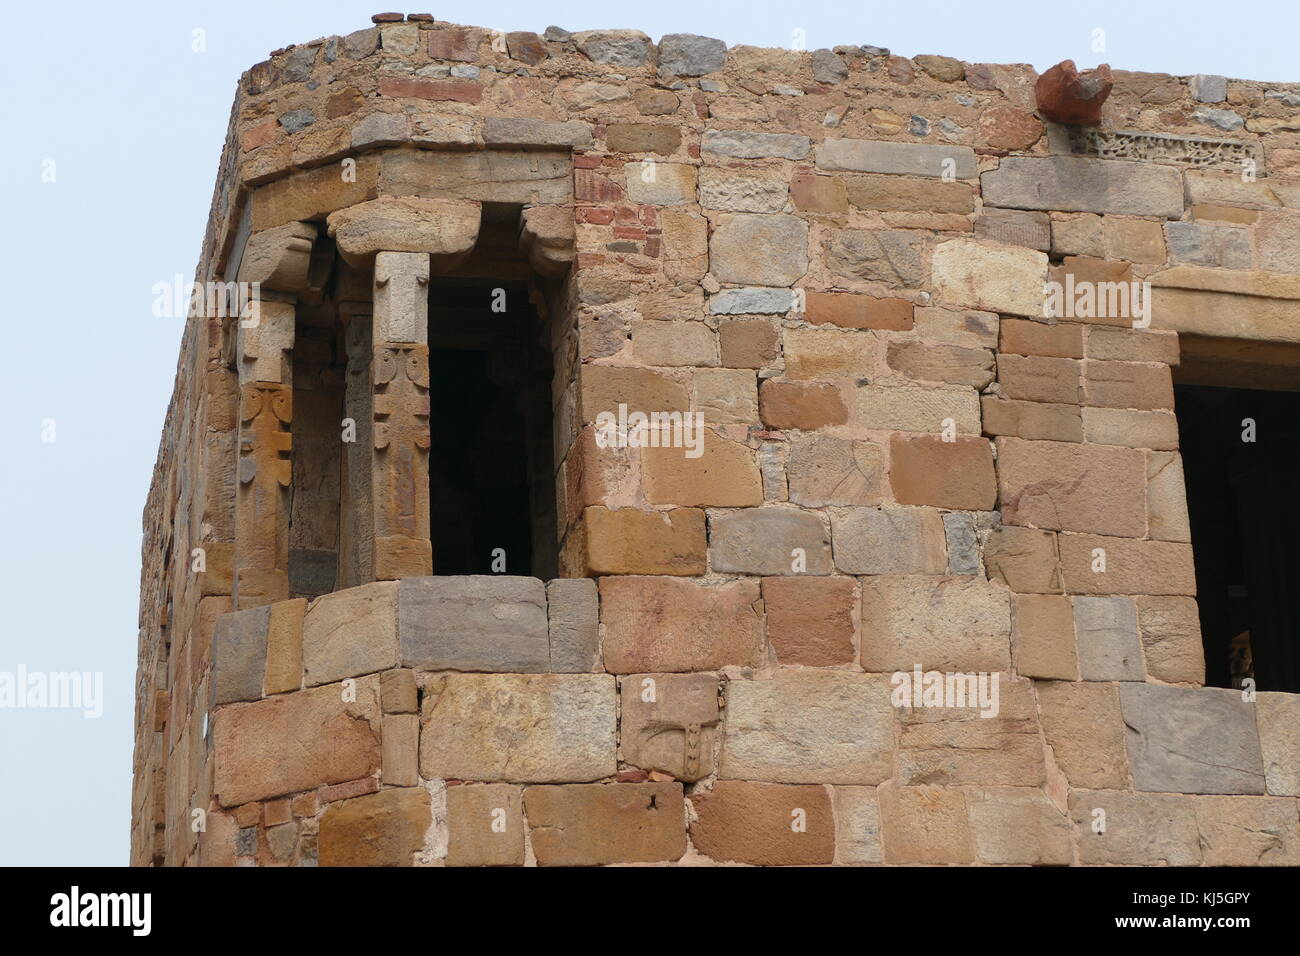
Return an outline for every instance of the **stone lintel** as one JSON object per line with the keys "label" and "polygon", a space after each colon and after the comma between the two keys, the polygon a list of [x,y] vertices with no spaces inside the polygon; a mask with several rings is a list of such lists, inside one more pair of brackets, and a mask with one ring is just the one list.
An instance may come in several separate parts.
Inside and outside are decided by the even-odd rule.
{"label": "stone lintel", "polygon": [[333,212],[327,218],[328,234],[336,240],[340,253],[346,262],[358,268],[369,266],[380,252],[423,253],[430,257],[434,266],[440,271],[452,268],[469,255],[477,241],[481,219],[481,204],[477,201],[458,199],[429,199],[408,196],[371,200]]}

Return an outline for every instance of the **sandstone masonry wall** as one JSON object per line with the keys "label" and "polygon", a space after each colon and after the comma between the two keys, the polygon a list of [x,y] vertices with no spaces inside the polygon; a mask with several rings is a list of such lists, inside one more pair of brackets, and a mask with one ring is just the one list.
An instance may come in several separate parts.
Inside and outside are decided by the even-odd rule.
{"label": "sandstone masonry wall", "polygon": [[[447,219],[481,203],[522,203],[524,243],[539,273],[563,277],[552,312],[559,579],[426,576],[415,532],[377,579],[307,601],[280,586],[275,553],[256,567],[260,591],[236,589],[236,544],[265,532],[241,526],[241,380],[228,322],[190,320],[145,515],[131,861],[136,864],[537,864],[639,862],[1069,864],[1295,864],[1300,862],[1300,695],[1206,689],[1172,382],[1183,335],[1272,345],[1300,339],[1300,91],[1272,84],[1122,72],[1092,132],[1055,126],[1035,115],[1034,70],[853,47],[807,52],[734,47],[707,38],[610,31],[500,34],[412,17],[278,51],[241,77],[196,278],[232,281],[266,237],[312,248],[313,224],[340,240],[335,213],[382,199]],[[703,411],[705,452],[598,447],[595,417],[622,404],[645,411]],[[1000,713],[891,706],[890,674],[914,669],[999,673]],[[1120,318],[1045,318],[1045,282],[1151,282],[1151,328]]]}

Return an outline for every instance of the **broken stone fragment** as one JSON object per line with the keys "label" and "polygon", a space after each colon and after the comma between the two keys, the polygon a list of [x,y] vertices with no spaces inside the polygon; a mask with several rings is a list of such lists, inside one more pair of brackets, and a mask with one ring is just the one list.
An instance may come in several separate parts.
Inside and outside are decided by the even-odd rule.
{"label": "broken stone fragment", "polygon": [[1096,69],[1079,72],[1072,60],[1066,60],[1040,75],[1035,87],[1036,102],[1040,113],[1048,120],[1069,125],[1097,125],[1100,121],[1101,109],[1114,85],[1109,64],[1101,64]]}

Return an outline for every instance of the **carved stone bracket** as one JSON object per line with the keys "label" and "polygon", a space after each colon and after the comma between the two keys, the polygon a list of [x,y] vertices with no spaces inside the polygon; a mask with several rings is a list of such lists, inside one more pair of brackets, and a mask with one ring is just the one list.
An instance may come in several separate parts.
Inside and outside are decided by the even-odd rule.
{"label": "carved stone bracket", "polygon": [[327,217],[328,234],[333,237],[344,260],[354,267],[368,267],[381,252],[424,253],[431,257],[434,267],[440,270],[452,268],[471,253],[477,240],[481,221],[481,204],[476,201],[409,197],[375,199],[336,211]]}
{"label": "carved stone bracket", "polygon": [[310,287],[311,260],[312,248],[318,234],[317,226],[307,222],[291,222],[286,224],[251,235],[248,240],[239,267],[238,279],[242,282],[258,282],[264,290],[273,290],[295,295],[306,293]]}
{"label": "carved stone bracket", "polygon": [[573,209],[567,206],[531,206],[523,209],[520,218],[520,247],[528,257],[531,265],[540,274],[547,277],[559,277],[566,273],[574,260],[576,239]]}

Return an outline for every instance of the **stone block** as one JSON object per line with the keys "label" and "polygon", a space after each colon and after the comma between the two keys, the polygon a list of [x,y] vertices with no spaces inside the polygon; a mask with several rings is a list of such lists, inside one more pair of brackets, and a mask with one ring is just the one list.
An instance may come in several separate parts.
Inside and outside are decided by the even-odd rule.
{"label": "stone block", "polygon": [[414,714],[384,715],[382,722],[382,782],[388,786],[410,787],[419,785],[418,759],[419,717]]}
{"label": "stone block", "polygon": [[1170,368],[1166,365],[1130,362],[1098,361],[1090,360],[1084,363],[1083,392],[1084,402],[1089,405],[1110,408],[1147,409],[1173,409],[1173,388]]}
{"label": "stone block", "polygon": [[912,230],[852,229],[841,229],[834,234],[825,257],[827,265],[833,275],[849,279],[879,283],[898,288],[918,288],[924,285],[926,277],[925,258],[926,234]]}
{"label": "stone block", "polygon": [[805,320],[815,325],[829,324],[848,329],[868,329],[906,331],[913,327],[913,304],[904,299],[887,297],[883,298],[851,293],[805,291],[804,296]]}
{"label": "stone block", "polygon": [[783,382],[767,379],[762,384],[760,394],[760,409],[764,425],[776,429],[794,429],[814,431],[829,425],[846,424],[848,413],[839,387],[832,383],[806,382]]}
{"label": "stone block", "polygon": [[856,606],[858,600],[856,582],[848,577],[817,577],[784,576],[763,578],[762,595],[766,618],[767,638],[779,664],[818,667],[851,664],[855,658]]}
{"label": "stone block", "polygon": [[887,211],[920,211],[966,215],[974,212],[974,188],[968,183],[883,174],[866,174],[845,177],[845,185],[848,201],[859,209]]}
{"label": "stone block", "polygon": [[1300,796],[1300,735],[1295,732],[1300,725],[1300,695],[1278,692],[1259,692],[1256,699],[1256,718],[1265,772],[1267,792],[1274,795]]}
{"label": "stone block", "polygon": [[927,786],[906,787],[891,784],[878,789],[886,864],[927,864],[932,865],[967,864],[975,862],[974,838],[971,832],[965,793],[961,789]]}
{"label": "stone block", "polygon": [[1058,537],[1065,590],[1075,594],[1093,594],[1194,595],[1195,579],[1191,548],[1188,544],[1084,534],[1063,534]]}
{"label": "stone block", "polygon": [[593,674],[451,674],[432,675],[425,684],[421,718],[420,765],[422,777],[481,781],[536,782],[588,781],[614,775],[616,767],[616,692],[613,676]]}
{"label": "stone block", "polygon": [[1205,679],[1205,661],[1196,600],[1189,597],[1167,596],[1141,596],[1134,599],[1137,607],[1139,629],[1147,673],[1153,679],[1167,683],[1203,684]]}
{"label": "stone block", "polygon": [[857,423],[866,429],[933,433],[938,434],[946,429],[949,419],[958,434],[978,434],[980,430],[980,396],[974,389],[958,387],[930,387],[915,385],[866,385],[857,389],[856,413]]}
{"label": "stone block", "polygon": [[683,448],[653,447],[641,449],[642,477],[647,502],[654,505],[674,504],[682,506],[742,507],[760,505],[763,500],[761,478],[753,449],[742,443],[727,440],[710,428],[703,431],[703,451],[698,457],[688,458]]}
{"label": "stone block", "polygon": [[406,578],[398,583],[397,627],[402,665],[423,670],[446,670],[524,673],[546,672],[549,668],[549,646],[546,595],[543,583],[535,578],[498,575],[469,575]]}
{"label": "stone block", "polygon": [[1085,440],[1091,443],[1139,448],[1160,449],[1173,449],[1178,447],[1178,430],[1177,421],[1173,412],[1086,407],[1081,410]]}
{"label": "stone block", "polygon": [[980,397],[984,433],[991,436],[1006,436],[1026,439],[1081,443],[1084,439],[1081,411],[1077,405],[1057,404],[1001,399],[991,395]]}
{"label": "stone block", "polygon": [[967,803],[978,862],[993,865],[1069,865],[1073,859],[1070,822],[1041,789],[1024,787],[996,787],[967,791]]}
{"label": "stone block", "polygon": [[811,434],[793,439],[789,444],[789,455],[786,468],[789,485],[789,501],[808,507],[822,507],[828,505],[875,505],[881,502],[884,480],[884,453],[880,446],[869,442],[842,439],[823,434]]}
{"label": "stone block", "polygon": [[1063,595],[1047,594],[1017,594],[1014,598],[1014,660],[1018,673],[1030,677],[1074,681],[1080,678],[1073,609],[1070,600]]}
{"label": "stone block", "polygon": [[306,609],[303,627],[303,658],[306,686],[314,686],[387,669],[397,665],[397,610],[398,584],[394,582],[377,582],[324,595],[312,601]]}
{"label": "stone block", "polygon": [[645,414],[656,412],[686,412],[689,408],[689,394],[685,385],[664,373],[645,368],[628,368],[600,365],[583,365],[580,372],[581,406],[582,422],[594,422],[601,411],[617,415],[619,403],[627,404],[629,411],[640,411]]}
{"label": "stone block", "polygon": [[944,523],[938,511],[931,508],[839,508],[831,510],[831,533],[837,570],[850,574],[943,574],[948,566]]}
{"label": "stone block", "polygon": [[976,159],[973,149],[964,146],[898,143],[894,142],[848,139],[827,139],[816,151],[816,165],[823,170],[873,173],[906,174],[945,179],[972,179],[976,174]]}
{"label": "stone block", "polygon": [[1086,444],[1026,441],[1018,438],[998,437],[998,480],[1003,518],[1008,524],[1033,526],[1044,529],[1078,531],[1140,538],[1146,531],[1146,463],[1142,452],[1132,449]]}
{"label": "stone block", "polygon": [[835,671],[781,670],[770,680],[732,680],[727,685],[726,717],[719,775],[723,779],[742,779],[784,783],[877,784],[892,775],[894,724],[888,677]]}
{"label": "stone block", "polygon": [[1050,157],[1003,157],[997,169],[981,174],[981,189],[987,205],[1013,208],[1128,215],[1180,219],[1184,210],[1181,171],[1175,167],[1146,163],[1107,160],[1088,157],[1058,155]]}
{"label": "stone block", "polygon": [[783,334],[787,378],[796,380],[860,378],[872,375],[879,347],[874,332],[825,328],[785,328]]}
{"label": "stone block", "polygon": [[414,670],[399,668],[383,672],[380,676],[380,689],[382,710],[386,714],[418,714],[418,689]]}
{"label": "stone block", "polygon": [[690,827],[692,842],[700,852],[718,862],[738,862],[766,866],[830,864],[835,852],[835,824],[827,787],[815,785],[799,786],[757,782],[722,780],[716,782],[711,791],[695,793],[690,797],[696,816]]}
{"label": "stone block", "polygon": [[525,862],[522,787],[510,784],[463,784],[446,788],[448,847],[446,866],[522,866]]}
{"label": "stone block", "polygon": [[988,349],[929,344],[921,342],[891,342],[888,347],[887,360],[890,367],[913,380],[964,385],[982,389],[994,380],[994,353]]}
{"label": "stone block", "polygon": [[592,62],[620,67],[636,67],[647,63],[654,47],[653,41],[643,33],[633,30],[593,30],[573,33],[573,41],[579,50]]}
{"label": "stone block", "polygon": [[1040,322],[1015,319],[1007,319],[1000,324],[1000,342],[997,346],[1000,352],[1026,356],[1040,356],[1075,359],[1083,358],[1083,326],[1065,323],[1050,325]]}
{"label": "stone block", "polygon": [[795,509],[768,507],[746,509],[715,515],[710,519],[709,540],[709,565],[716,572],[764,575],[799,574],[828,574],[831,570],[831,535],[817,514]]}
{"label": "stone block", "polygon": [[879,803],[875,787],[837,786],[831,788],[836,822],[836,862],[842,864],[880,864],[883,860]]}
{"label": "stone block", "polygon": [[1007,399],[1070,405],[1079,403],[1081,395],[1082,363],[1076,360],[1052,357],[1024,356],[1003,353],[998,356],[999,393]]}
{"label": "stone block", "polygon": [[712,670],[731,665],[761,666],[764,661],[763,620],[758,581],[738,581],[727,584],[709,585],[668,577],[619,576],[601,578],[599,584],[604,633],[603,650],[605,667],[610,673],[621,674]]}
{"label": "stone block", "polygon": [[576,121],[561,122],[521,117],[485,117],[483,121],[483,140],[486,145],[502,147],[590,147],[592,143],[591,127],[587,123]]}
{"label": "stone block", "polygon": [[[1069,809],[1075,827],[1079,862],[1084,865],[1173,866],[1195,866],[1202,861],[1194,798],[1178,794],[1148,794],[1109,790],[1075,790],[1069,794]],[[1098,833],[1093,827],[1104,821],[1104,832]]]}
{"label": "stone block", "polygon": [[864,670],[875,672],[911,671],[918,663],[923,670],[1003,672],[1010,670],[1011,609],[1009,591],[974,576],[875,576],[862,581],[862,635],[861,662]]}
{"label": "stone block", "polygon": [[756,377],[752,371],[744,368],[696,368],[692,376],[695,390],[695,407],[704,417],[704,421],[719,424],[737,424],[756,425],[759,421],[759,397]]}
{"label": "stone block", "polygon": [[556,786],[533,786],[525,789],[524,800],[533,851],[540,866],[571,866],[670,861],[678,860],[686,851],[686,831],[682,787],[680,783],[617,783]]}
{"label": "stone block", "polygon": [[692,34],[667,34],[662,36],[659,45],[659,67],[661,71],[677,76],[701,76],[721,70],[725,64],[727,47],[724,41]]}
{"label": "stone block", "polygon": [[551,671],[558,673],[587,673],[595,669],[599,661],[599,611],[597,583],[587,578],[557,579],[547,582],[547,590]]}
{"label": "stone block", "polygon": [[995,527],[984,543],[985,566],[990,581],[1000,582],[1016,593],[1058,594],[1062,592],[1062,575],[1056,535],[1035,529],[1011,527]]}
{"label": "stone block", "polygon": [[932,285],[934,293],[942,304],[1031,317],[1042,316],[1044,309],[1043,288],[1047,280],[1048,262],[1046,255],[1036,250],[966,238],[941,241],[934,249],[932,264]]}
{"label": "stone block", "polygon": [[710,314],[721,315],[746,314],[771,314],[784,315],[796,306],[796,295],[792,289],[749,287],[736,289],[725,289],[710,298],[708,304]]}
{"label": "stone block", "polygon": [[642,123],[613,123],[606,128],[606,144],[609,151],[617,153],[653,153],[669,157],[676,152],[681,143],[681,132],[676,126]]}
{"label": "stone block", "polygon": [[213,719],[214,794],[222,806],[234,806],[322,786],[367,777],[380,768],[378,682],[373,677],[356,681],[356,701],[345,702],[340,685],[324,686],[247,703],[237,703],[218,708]]}
{"label": "stone block", "polygon": [[624,166],[628,198],[635,203],[663,206],[668,206],[694,202],[696,194],[696,172],[694,166],[672,163],[629,163]]}
{"label": "stone block", "polygon": [[808,268],[807,244],[808,228],[804,221],[794,216],[737,213],[722,216],[714,228],[710,243],[710,270],[720,281],[741,284],[760,284],[768,286],[789,286],[803,276]]}
{"label": "stone block", "polygon": [[1243,701],[1238,690],[1201,688],[1194,689],[1133,683],[1121,685],[1119,690],[1126,733],[1127,750],[1136,790],[1184,793],[1265,793],[1265,776],[1253,705]]}
{"label": "stone block", "polygon": [[297,690],[302,686],[303,678],[302,645],[303,625],[307,602],[304,598],[270,604],[271,609],[267,632],[266,665],[263,691],[268,695]]}
{"label": "stone block", "polygon": [[786,182],[779,180],[772,180],[711,167],[701,167],[699,171],[698,187],[700,204],[703,208],[734,212],[757,213],[780,213],[785,207],[789,188]]}
{"label": "stone block", "polygon": [[1194,800],[1204,865],[1235,867],[1274,866],[1300,866],[1300,826],[1297,819],[1297,804],[1296,800],[1257,796],[1203,796]]}
{"label": "stone block", "polygon": [[632,508],[609,509],[595,505],[584,510],[587,551],[587,570],[591,575],[614,574],[659,574],[700,575],[706,571],[705,512],[696,508],[678,508],[667,511],[649,511]]}
{"label": "stone block", "polygon": [[1145,678],[1141,646],[1138,634],[1136,608],[1131,598],[1123,597],[1078,597],[1072,598],[1081,679],[1091,681],[1141,681]]}
{"label": "stone block", "polygon": [[1073,789],[1128,789],[1130,785],[1124,735],[1124,727],[1117,688],[1112,684],[1040,681],[1036,683],[1041,723],[1046,744],[1051,750],[1055,763]]}
{"label": "stone block", "polygon": [[890,483],[896,500],[902,504],[928,505],[959,510],[990,511],[998,500],[991,445],[985,438],[973,436],[958,436],[951,442],[939,436],[911,436],[896,434],[890,439]]}
{"label": "stone block", "polygon": [[798,135],[730,130],[706,129],[702,138],[701,152],[736,158],[763,159],[775,158],[797,160],[805,158],[811,149],[811,140],[806,136]]}
{"label": "stone block", "polygon": [[917,306],[915,310],[915,328],[921,339],[939,344],[972,349],[997,349],[999,340],[999,318],[996,314],[974,310],[956,310]]}
{"label": "stone block", "polygon": [[668,774],[680,780],[695,781],[711,775],[714,770],[714,751],[718,725],[721,720],[718,679],[711,674],[641,674],[625,676],[621,681],[620,754],[623,761],[634,767]]}
{"label": "stone block", "polygon": [[1046,252],[1052,248],[1051,222],[1047,213],[1000,209],[988,207],[975,219],[973,232],[976,238],[987,239],[1007,244],[1024,246]]}
{"label": "stone block", "polygon": [[432,822],[432,803],[429,792],[419,787],[389,789],[343,801],[327,808],[321,819],[318,840],[320,866],[413,866],[414,854],[423,848],[425,834]]}
{"label": "stone block", "polygon": [[225,614],[217,618],[212,640],[212,703],[217,705],[238,701],[252,701],[262,698],[267,655],[268,631],[271,613],[271,604]]}

